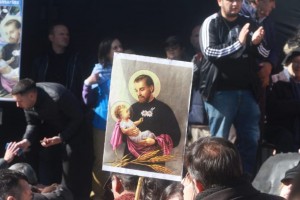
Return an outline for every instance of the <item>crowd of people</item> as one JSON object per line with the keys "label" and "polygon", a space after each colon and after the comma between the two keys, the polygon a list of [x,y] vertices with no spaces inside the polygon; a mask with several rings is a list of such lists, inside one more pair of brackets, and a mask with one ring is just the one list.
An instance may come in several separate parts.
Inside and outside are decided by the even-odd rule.
{"label": "crowd of people", "polygon": [[[105,199],[128,200],[133,199],[152,200],[249,199],[284,199],[293,200],[300,199],[300,162],[292,167],[284,169],[278,177],[281,181],[280,194],[266,193],[251,183],[257,173],[259,164],[257,159],[260,147],[265,143],[272,144],[275,153],[299,152],[300,145],[300,31],[288,40],[284,48],[286,55],[284,61],[279,60],[279,48],[276,44],[273,24],[269,15],[276,6],[275,0],[217,0],[220,10],[195,26],[191,32],[189,50],[181,37],[175,34],[167,37],[164,46],[166,59],[192,62],[194,66],[190,112],[188,120],[187,145],[184,157],[184,175],[181,182],[135,176],[121,173],[110,173],[102,170],[103,155],[106,125],[114,53],[138,53],[123,49],[122,42],[116,37],[105,38],[99,44],[97,60],[91,72],[85,73],[86,67],[79,53],[69,49],[70,35],[68,27],[62,23],[56,23],[50,27],[48,37],[51,44],[46,54],[34,59],[31,77],[21,79],[12,87],[10,92],[18,107],[24,110],[27,126],[21,141],[7,141],[5,154],[0,160],[0,199],[6,200],[11,199],[23,200],[32,199],[100,200]],[[150,123],[151,127],[143,127],[141,116],[130,114],[130,109],[121,104],[115,114],[121,124],[120,129],[128,138],[136,143],[141,142],[145,133],[149,139],[142,144],[147,147],[156,144],[156,136],[151,131],[142,132],[154,128],[162,129],[163,116]],[[154,84],[144,75],[135,79],[137,93],[141,92],[145,96],[132,106],[133,111],[141,110],[141,104],[158,105],[164,108],[161,116],[171,109],[152,95]],[[175,115],[172,129],[164,129],[163,133],[168,133],[173,141],[172,146],[177,146],[181,136]],[[24,154],[25,163],[14,163],[14,158]],[[128,145],[127,150],[137,157],[141,154],[135,155]],[[231,140],[233,134],[236,139]]]}

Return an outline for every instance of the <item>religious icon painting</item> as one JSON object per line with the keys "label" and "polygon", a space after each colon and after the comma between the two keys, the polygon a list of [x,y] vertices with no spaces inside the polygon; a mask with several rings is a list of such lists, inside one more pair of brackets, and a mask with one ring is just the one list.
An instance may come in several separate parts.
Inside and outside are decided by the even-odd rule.
{"label": "religious icon painting", "polygon": [[19,81],[20,68],[21,52],[22,19],[23,15],[23,0],[0,0],[0,100],[7,101],[12,101],[11,91],[13,86]]}
{"label": "religious icon painting", "polygon": [[114,58],[111,81],[106,133],[103,162],[103,170],[147,177],[151,177],[178,181],[181,179],[183,167],[183,159],[187,127],[187,123],[193,72],[191,62],[187,62],[135,55],[119,53],[115,53]]}

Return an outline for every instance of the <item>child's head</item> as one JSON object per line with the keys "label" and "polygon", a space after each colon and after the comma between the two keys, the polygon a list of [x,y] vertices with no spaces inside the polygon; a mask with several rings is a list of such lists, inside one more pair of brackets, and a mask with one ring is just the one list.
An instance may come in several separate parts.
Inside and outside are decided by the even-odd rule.
{"label": "child's head", "polygon": [[123,119],[129,119],[130,117],[130,113],[129,109],[126,105],[122,104],[120,106],[119,104],[116,108],[114,114],[115,112],[115,117],[120,120]]}

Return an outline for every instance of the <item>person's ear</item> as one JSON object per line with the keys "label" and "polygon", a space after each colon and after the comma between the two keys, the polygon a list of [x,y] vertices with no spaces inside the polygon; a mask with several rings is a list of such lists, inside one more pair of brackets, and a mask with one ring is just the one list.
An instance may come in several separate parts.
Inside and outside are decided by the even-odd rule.
{"label": "person's ear", "polygon": [[116,187],[116,191],[119,193],[123,192],[123,187],[119,178],[116,178],[116,184],[117,182]]}
{"label": "person's ear", "polygon": [[200,182],[195,180],[194,178],[193,181],[197,191],[197,193],[199,193],[203,191],[204,191],[204,187],[203,186],[201,182],[200,184]]}
{"label": "person's ear", "polygon": [[16,200],[16,198],[12,196],[9,196],[5,199],[8,200]]}

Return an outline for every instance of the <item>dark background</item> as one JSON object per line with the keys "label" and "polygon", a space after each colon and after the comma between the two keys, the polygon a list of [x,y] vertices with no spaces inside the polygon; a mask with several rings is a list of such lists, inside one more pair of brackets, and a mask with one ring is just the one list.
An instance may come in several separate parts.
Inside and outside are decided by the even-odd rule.
{"label": "dark background", "polygon": [[[170,35],[178,34],[188,42],[192,28],[197,24],[201,24],[205,17],[218,10],[217,0],[28,0],[24,1],[23,16],[22,49],[21,72],[21,78],[29,76],[32,62],[34,58],[41,54],[49,45],[47,37],[48,25],[55,21],[60,21],[64,22],[69,26],[71,35],[71,47],[79,50],[86,59],[86,70],[89,74],[96,60],[97,46],[102,39],[109,36],[117,36],[122,42],[125,49],[132,49],[136,54],[160,57],[164,57],[163,46],[163,41]],[[278,44],[281,48],[287,38],[293,34],[300,21],[300,0],[276,0],[276,7],[271,16],[275,22],[276,32],[278,39]],[[25,121],[23,111],[15,106],[15,102],[0,102],[0,108],[2,108],[2,125],[0,125],[0,158],[3,154],[4,146],[6,142],[20,139],[25,131]]]}

